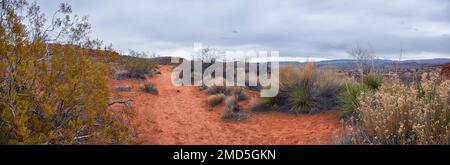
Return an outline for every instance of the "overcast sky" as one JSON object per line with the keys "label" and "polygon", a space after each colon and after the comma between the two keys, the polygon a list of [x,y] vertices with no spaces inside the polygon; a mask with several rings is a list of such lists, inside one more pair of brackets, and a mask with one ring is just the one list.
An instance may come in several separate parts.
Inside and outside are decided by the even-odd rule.
{"label": "overcast sky", "polygon": [[72,5],[73,12],[82,15],[87,15],[92,25],[92,36],[97,37],[108,43],[112,43],[115,49],[124,51],[130,49],[165,55],[188,56],[192,51],[194,43],[200,42],[211,47],[223,50],[255,50],[280,51],[280,56],[299,57],[307,57],[328,59],[351,58],[346,52],[355,44],[372,49],[379,58],[397,58],[400,51],[401,42],[405,51],[404,58],[410,59],[427,58],[450,58],[450,0],[331,0],[327,1],[313,0],[234,0],[212,1],[195,0],[191,1],[181,0],[66,0],[37,0],[48,17],[57,10],[59,2],[67,2]]}

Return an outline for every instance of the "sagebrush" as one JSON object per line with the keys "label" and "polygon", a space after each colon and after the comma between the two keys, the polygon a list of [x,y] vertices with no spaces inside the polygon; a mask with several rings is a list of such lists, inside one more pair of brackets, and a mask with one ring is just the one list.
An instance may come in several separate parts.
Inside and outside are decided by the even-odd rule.
{"label": "sagebrush", "polygon": [[422,80],[417,87],[410,87],[402,85],[399,80],[395,83],[386,83],[382,85],[378,91],[366,92],[361,94],[358,98],[359,105],[357,109],[359,116],[358,120],[353,124],[349,124],[349,128],[342,139],[341,143],[350,144],[378,144],[401,145],[434,144],[450,144],[450,118],[449,101],[450,80],[442,80],[435,74],[430,73],[432,76],[423,75]]}

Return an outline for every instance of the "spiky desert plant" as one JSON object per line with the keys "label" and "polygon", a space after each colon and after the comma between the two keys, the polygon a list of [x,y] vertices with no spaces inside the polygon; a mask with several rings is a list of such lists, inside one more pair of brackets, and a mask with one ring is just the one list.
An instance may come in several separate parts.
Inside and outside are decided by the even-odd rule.
{"label": "spiky desert plant", "polygon": [[376,73],[370,73],[364,76],[364,81],[363,79],[364,85],[365,85],[369,88],[373,90],[376,90],[382,85],[383,81],[383,80],[382,76]]}
{"label": "spiky desert plant", "polygon": [[367,86],[355,83],[347,83],[342,86],[341,94],[340,92],[339,99],[339,114],[341,118],[348,119],[356,117],[358,117],[357,109],[359,105],[358,97],[359,97],[361,93],[365,92],[369,91],[368,90]]}
{"label": "spiky desert plant", "polygon": [[332,107],[337,106],[337,98],[342,82],[343,82],[335,70],[327,69],[315,69],[313,63],[306,63],[302,68],[296,68],[291,66],[280,69],[280,89],[279,93],[276,97],[268,98],[263,98],[262,104],[273,107],[273,109],[294,113],[314,113],[332,109]]}

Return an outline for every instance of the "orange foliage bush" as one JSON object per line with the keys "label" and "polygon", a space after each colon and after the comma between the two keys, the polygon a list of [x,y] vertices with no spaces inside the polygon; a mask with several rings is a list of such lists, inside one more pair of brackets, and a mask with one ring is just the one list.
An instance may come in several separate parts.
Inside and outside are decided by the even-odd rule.
{"label": "orange foliage bush", "polygon": [[[91,55],[95,46],[99,47],[99,42],[88,39],[87,34],[90,27],[85,17],[81,18],[75,17],[68,19],[67,17],[55,18],[51,24],[52,28],[44,28],[45,20],[36,3],[29,4],[22,0],[4,0],[0,6],[0,136],[0,144],[93,144],[116,143],[127,143],[129,138],[128,128],[122,120],[122,116],[107,112],[109,97],[107,85],[107,76],[109,72],[109,66],[102,60],[95,60]],[[70,5],[62,4],[58,12],[69,16],[71,12]],[[52,38],[52,33],[59,34],[56,38]],[[55,29],[49,32],[45,29]],[[22,11],[28,11],[25,15]]]}

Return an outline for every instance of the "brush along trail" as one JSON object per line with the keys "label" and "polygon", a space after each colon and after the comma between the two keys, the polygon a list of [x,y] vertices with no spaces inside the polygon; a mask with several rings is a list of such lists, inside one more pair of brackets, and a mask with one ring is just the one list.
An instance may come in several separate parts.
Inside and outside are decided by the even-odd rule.
{"label": "brush along trail", "polygon": [[[132,122],[138,125],[139,140],[146,144],[160,144],[164,145],[175,144],[214,144],[221,145],[230,144],[241,145],[246,144],[250,145],[255,144],[271,145],[308,144],[333,144],[336,136],[343,126],[340,122],[335,112],[332,111],[324,113],[312,115],[296,115],[277,112],[261,113],[252,114],[248,119],[242,121],[228,122],[222,120],[221,115],[225,105],[222,105],[212,108],[207,105],[206,100],[208,95],[200,91],[196,87],[190,86],[183,86],[181,87],[173,86],[171,82],[171,66],[160,66],[161,74],[155,75],[148,79],[155,85],[159,92],[159,95],[153,95],[139,90],[139,85],[145,82],[142,80],[110,80],[109,85],[112,91],[115,86],[130,86],[132,91],[126,92],[120,92],[121,97],[125,98],[129,98],[134,100],[132,104],[136,115]],[[252,98],[238,103],[247,110],[252,99],[258,99],[259,93],[253,91],[245,90],[244,92]]]}

